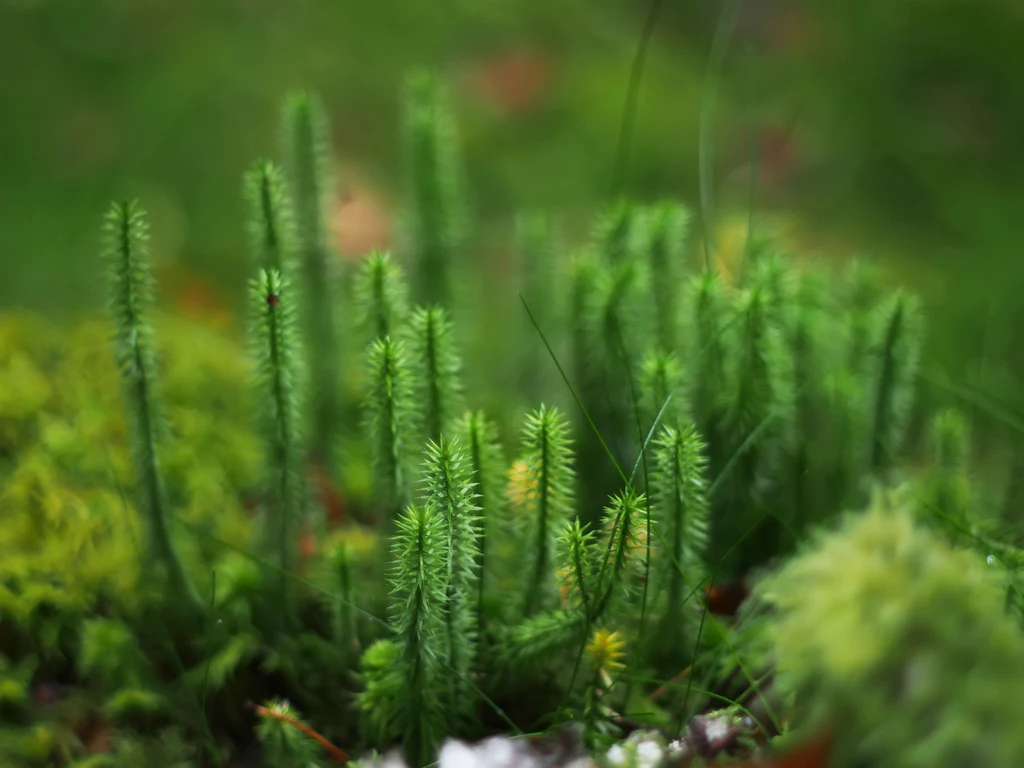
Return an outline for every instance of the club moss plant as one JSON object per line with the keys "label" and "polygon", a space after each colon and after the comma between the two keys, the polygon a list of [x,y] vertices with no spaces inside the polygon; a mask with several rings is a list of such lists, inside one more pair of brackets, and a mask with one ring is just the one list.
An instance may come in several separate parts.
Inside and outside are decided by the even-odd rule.
{"label": "club moss plant", "polygon": [[[394,252],[367,253],[350,281],[337,280],[325,223],[334,176],[324,107],[312,93],[288,98],[284,162],[260,161],[243,178],[251,268],[248,349],[155,310],[141,203],[116,203],[107,218],[114,356],[104,327],[88,324],[62,335],[25,318],[0,322],[0,661],[0,756],[10,765],[233,765],[249,750],[266,767],[324,765],[394,748],[411,768],[431,765],[445,740],[535,734],[576,724],[595,759],[605,760],[628,735],[654,728],[706,761],[727,748],[700,737],[699,722],[729,722],[736,752],[764,750],[764,741],[833,733],[832,765],[1019,765],[1021,753],[1009,720],[1020,695],[1005,682],[1021,672],[1020,552],[978,494],[965,418],[957,411],[914,414],[925,310],[906,288],[888,288],[869,264],[838,270],[783,252],[770,237],[759,239],[734,277],[707,269],[690,247],[687,206],[620,199],[598,213],[588,240],[554,247],[548,218],[522,218],[521,317],[489,342],[547,372],[513,377],[495,393],[474,392],[465,343],[484,309],[463,303],[476,268],[459,254],[467,231],[452,111],[437,80],[419,74],[406,90],[410,241]],[[746,581],[758,596],[737,622],[720,597]],[[882,508],[895,488],[899,509]],[[481,403],[510,402],[492,413]]]}

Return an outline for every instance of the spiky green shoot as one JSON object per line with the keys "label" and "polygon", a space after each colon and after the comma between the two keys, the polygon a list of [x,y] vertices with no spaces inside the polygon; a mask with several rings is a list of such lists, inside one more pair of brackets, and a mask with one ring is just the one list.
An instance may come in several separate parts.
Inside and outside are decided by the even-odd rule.
{"label": "spiky green shoot", "polygon": [[408,358],[403,343],[387,336],[371,343],[367,355],[369,390],[366,407],[367,433],[370,438],[376,482],[375,487],[378,502],[383,506],[382,527],[389,531],[394,518],[410,499],[411,479],[410,455],[414,439],[414,429]]}
{"label": "spiky green shoot", "polygon": [[442,437],[438,443],[428,442],[424,474],[426,506],[441,513],[446,525],[444,549],[446,564],[446,604],[445,631],[447,647],[447,708],[453,718],[467,716],[471,711],[474,697],[469,678],[475,666],[478,625],[476,598],[478,594],[480,519],[473,489],[471,470],[457,441]]}
{"label": "spiky green shoot", "polygon": [[260,160],[243,177],[243,191],[247,213],[247,226],[254,269],[277,270],[290,279],[294,279],[294,223],[291,203],[283,173],[276,164],[268,160]]}
{"label": "spiky green shoot", "polygon": [[332,623],[333,639],[340,649],[343,656],[349,659],[349,654],[357,649],[359,641],[356,609],[358,597],[355,590],[352,556],[347,542],[343,542],[331,552],[329,564],[334,580],[338,599],[332,601]]}
{"label": "spiky green shoot", "polygon": [[405,320],[408,312],[408,286],[402,269],[389,252],[374,251],[362,261],[355,279],[354,293],[359,324],[365,329],[370,340],[388,336],[395,337],[398,329]]}
{"label": "spiky green shoot", "polygon": [[441,435],[450,433],[455,420],[462,409],[463,392],[461,379],[462,361],[456,349],[453,328],[447,312],[439,307],[420,307],[411,314],[407,329],[413,399],[419,406],[421,418],[418,429],[420,441],[439,440]]}
{"label": "spiky green shoot", "polygon": [[604,392],[609,418],[613,420],[607,427],[620,426],[631,411],[632,393],[630,383],[631,376],[635,385],[646,329],[643,291],[645,276],[643,265],[638,260],[628,260],[599,271],[590,318],[590,353],[599,366],[599,374],[612,390]]}
{"label": "spiky green shoot", "polygon": [[590,616],[591,623],[596,623],[603,619],[615,599],[626,598],[632,591],[636,580],[632,577],[642,575],[642,563],[646,558],[647,504],[645,496],[628,489],[612,497],[605,511],[605,525],[608,535],[604,553],[605,557],[601,563],[596,582],[595,595]]}
{"label": "spiky green shoot", "polygon": [[639,209],[626,199],[622,198],[615,201],[596,217],[594,225],[592,238],[598,253],[603,263],[610,266],[632,260],[637,253],[640,242],[641,228],[643,224]]}
{"label": "spiky green shoot", "polygon": [[[791,514],[795,529],[800,533],[811,516],[812,503],[820,505],[828,494],[813,494],[821,484],[822,466],[829,472],[834,468],[822,461],[824,454],[831,453],[830,459],[837,464],[846,464],[848,446],[829,442],[828,422],[841,421],[826,407],[823,383],[830,363],[823,349],[822,336],[826,329],[820,303],[826,292],[816,273],[807,272],[800,275],[794,286],[786,330],[788,346],[792,361],[794,407],[792,429],[787,437]],[[832,365],[840,367],[842,360],[835,354]],[[817,509],[819,515],[825,510]]]}
{"label": "spiky green shoot", "polygon": [[654,338],[659,349],[668,352],[678,348],[679,334],[680,308],[677,302],[678,287],[685,269],[685,249],[689,236],[691,213],[683,204],[667,202],[651,208],[648,212],[648,239],[646,245],[649,272],[654,278],[651,282],[654,321],[653,326]]}
{"label": "spiky green shoot", "polygon": [[573,383],[586,403],[599,389],[595,374],[595,367],[590,359],[592,348],[590,328],[590,318],[591,308],[594,304],[599,271],[598,264],[592,253],[586,252],[576,255],[570,266],[571,282],[570,315],[569,330],[574,370]]}
{"label": "spiky green shoot", "polygon": [[455,431],[461,445],[465,447],[472,481],[481,515],[479,547],[480,551],[479,564],[478,617],[482,623],[485,615],[484,602],[488,579],[487,560],[487,542],[502,516],[504,497],[502,490],[502,478],[503,458],[501,446],[498,440],[496,426],[480,411],[466,412],[456,424]]}
{"label": "spiky green shoot", "polygon": [[297,244],[303,275],[304,312],[311,381],[310,404],[312,411],[311,459],[323,468],[332,468],[335,434],[340,412],[339,400],[338,343],[335,317],[337,298],[330,266],[329,210],[333,197],[333,176],[327,119],[322,102],[315,94],[302,92],[289,95],[284,108],[286,169],[295,213]]}
{"label": "spiky green shoot", "polygon": [[302,521],[304,501],[302,476],[303,454],[300,434],[300,395],[299,352],[295,330],[295,299],[290,282],[277,270],[261,270],[251,284],[250,296],[252,323],[251,338],[252,354],[256,364],[256,387],[260,401],[261,432],[265,446],[267,487],[263,524],[263,550],[281,570],[280,597],[282,614],[288,614],[287,574],[294,567],[296,534]]}
{"label": "spiky green shoot", "polygon": [[891,466],[899,455],[911,415],[923,331],[918,298],[901,290],[895,292],[878,310],[876,318],[872,379],[871,385],[873,394],[871,414],[872,430],[870,451],[871,467],[874,471],[882,471]]}
{"label": "spiky green shoot", "polygon": [[792,399],[792,392],[786,391],[788,382],[783,379],[785,350],[782,346],[783,339],[772,319],[772,307],[768,292],[764,286],[756,285],[741,292],[737,303],[738,325],[731,362],[729,399],[727,407],[727,420],[734,445],[740,445],[756,429],[764,426],[767,419],[776,417],[772,413]]}
{"label": "spiky green shoot", "polygon": [[[592,252],[577,254],[571,265],[571,292],[569,314],[569,338],[573,364],[572,383],[579,398],[591,418],[600,418],[601,402],[608,394],[604,392],[602,373],[599,362],[595,360],[591,316],[596,299],[599,266]],[[578,492],[581,510],[585,520],[595,522],[608,489],[606,466],[607,461],[601,441],[590,427],[582,412],[578,412],[575,421],[576,432],[579,436],[579,465]]]}
{"label": "spiky green shoot", "polygon": [[968,466],[968,432],[965,420],[959,410],[947,409],[935,415],[931,422],[928,436],[931,462],[926,483],[925,510],[934,521],[955,540],[967,542],[974,531],[971,517],[971,484]]}
{"label": "spiky green shoot", "polygon": [[716,475],[721,471],[726,451],[722,432],[723,406],[723,393],[726,388],[726,351],[728,342],[727,333],[730,323],[725,285],[720,275],[714,271],[706,271],[690,279],[686,304],[692,313],[689,319],[689,342],[684,364],[688,371],[688,400],[693,409],[698,430],[709,443],[712,473]]}
{"label": "spiky green shoot", "polygon": [[[766,478],[776,477],[781,457],[782,437],[788,433],[794,398],[790,360],[783,345],[783,338],[773,313],[769,286],[756,281],[751,287],[743,290],[737,300],[738,325],[730,358],[728,401],[725,420],[731,453],[736,462],[729,486],[728,515],[723,517],[713,536],[716,547],[713,559],[726,553],[755,521],[756,512],[767,502],[762,490]],[[751,534],[735,551],[740,572],[756,564],[762,552],[773,549]],[[761,535],[775,537],[771,544],[777,547],[785,527],[791,528],[791,521],[776,518],[768,523],[773,532]]]}
{"label": "spiky green shoot", "polygon": [[393,545],[393,571],[391,579],[394,590],[391,624],[400,653],[395,668],[402,685],[398,693],[394,718],[395,734],[400,737],[407,761],[414,766],[425,766],[433,757],[447,726],[446,697],[449,689],[446,680],[451,673],[441,665],[448,656],[446,637],[446,594],[447,570],[445,540],[446,522],[442,511],[431,506],[409,506],[399,519]]}
{"label": "spiky green shoot", "polygon": [[377,745],[382,744],[398,733],[397,717],[398,713],[398,703],[404,691],[405,683],[399,675],[397,670],[401,656],[401,649],[393,638],[377,640],[365,650],[360,660],[360,668],[363,687],[357,698],[357,704],[362,715],[362,729],[367,742]]}
{"label": "spiky green shoot", "polygon": [[153,280],[148,261],[148,227],[143,210],[134,202],[120,202],[112,205],[105,219],[106,242],[103,254],[109,265],[108,278],[109,305],[115,327],[114,350],[116,363],[121,373],[130,426],[130,433],[140,505],[146,524],[150,557],[144,560],[162,568],[169,583],[169,594],[179,595],[189,609],[202,610],[202,603],[177,554],[168,527],[166,495],[159,463],[158,444],[164,428],[157,387],[158,376],[154,341],[148,316],[153,304]]}
{"label": "spiky green shoot", "polygon": [[678,646],[685,629],[684,604],[706,575],[706,551],[708,540],[708,511],[705,444],[691,424],[680,429],[665,427],[660,433],[654,448],[654,469],[651,485],[653,527],[658,533],[658,545],[655,550],[659,567],[655,577],[665,585],[664,626],[671,629],[673,637],[663,639]]}
{"label": "spiky green shoot", "polygon": [[848,340],[847,362],[856,374],[867,375],[870,369],[870,358],[874,320],[872,313],[882,296],[880,276],[875,265],[861,258],[852,260],[843,273],[839,292],[839,298],[846,310],[846,321]]}
{"label": "spiky green shoot", "polygon": [[554,595],[553,573],[556,543],[573,511],[573,481],[572,454],[568,422],[557,408],[542,406],[526,417],[522,439],[522,460],[524,468],[525,493],[512,502],[515,519],[523,534],[526,582],[524,592],[523,615],[528,616],[551,605]]}
{"label": "spiky green shoot", "polygon": [[563,605],[570,610],[580,611],[585,615],[589,615],[597,586],[596,580],[600,567],[597,551],[597,538],[588,526],[580,523],[579,519],[575,518],[566,525],[558,541],[559,585]]}
{"label": "spiky green shoot", "polygon": [[411,241],[414,284],[418,288],[417,303],[450,306],[453,288],[453,270],[460,262],[465,216],[454,122],[448,102],[447,90],[437,77],[425,71],[416,71],[408,78],[404,98],[405,159],[408,170],[409,237]]}
{"label": "spiky green shoot", "polygon": [[649,430],[657,426],[677,426],[688,417],[682,367],[674,353],[655,349],[647,354],[641,366],[639,387],[643,418],[642,424],[643,430]]}
{"label": "spiky green shoot", "polygon": [[506,674],[521,671],[533,671],[563,658],[561,653],[581,643],[587,626],[586,614],[580,610],[555,610],[537,614],[512,627],[505,636],[497,654],[499,668]]}

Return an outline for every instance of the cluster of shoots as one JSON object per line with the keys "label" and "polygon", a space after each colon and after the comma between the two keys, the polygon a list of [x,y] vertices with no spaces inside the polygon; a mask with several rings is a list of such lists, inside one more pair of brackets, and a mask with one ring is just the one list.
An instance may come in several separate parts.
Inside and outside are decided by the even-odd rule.
{"label": "cluster of shoots", "polygon": [[[533,369],[511,384],[537,395],[535,406],[515,416],[479,410],[481,394],[466,387],[457,285],[467,267],[457,255],[465,234],[455,135],[444,91],[434,78],[421,74],[409,82],[405,132],[410,165],[407,247],[365,255],[351,281],[339,280],[326,224],[334,177],[324,108],[313,95],[294,95],[285,106],[285,162],[259,161],[245,177],[252,259],[250,338],[266,467],[258,530],[249,546],[264,562],[265,637],[316,636],[330,647],[317,662],[348,713],[330,712],[349,748],[401,747],[410,766],[428,765],[446,736],[475,737],[495,727],[520,732],[578,719],[593,742],[621,732],[623,708],[687,668],[689,682],[672,689],[675,707],[686,715],[705,705],[721,636],[708,631],[703,596],[714,583],[742,578],[790,553],[809,531],[864,500],[867,487],[896,477],[907,442],[923,328],[917,298],[903,291],[886,293],[865,262],[837,275],[759,242],[731,278],[691,259],[688,208],[672,201],[646,206],[620,200],[599,216],[590,239],[570,258],[554,250],[551,222],[535,215],[520,219],[524,316],[533,336],[509,336]],[[141,502],[151,534],[152,563],[167,574],[169,599],[207,610],[175,550],[157,462],[162,433],[155,352],[145,319],[150,299],[143,214],[136,205],[116,205],[109,219],[117,345],[132,421]],[[930,484],[930,500],[961,528],[967,525],[962,427],[955,414],[937,418],[931,436],[938,473]],[[317,469],[343,485],[341,442],[358,445],[372,467],[372,491],[362,521],[332,522],[308,480]],[[294,718],[284,711],[264,716],[260,734],[267,748],[294,756],[311,745],[282,724]],[[357,528],[373,541],[368,559],[343,546],[303,555],[300,536],[351,538]],[[315,572],[335,616],[330,629],[317,628],[324,598],[296,575]],[[341,372],[359,368],[360,402],[345,403]],[[364,419],[347,425],[340,415],[354,404]],[[525,690],[531,705],[508,712]]]}

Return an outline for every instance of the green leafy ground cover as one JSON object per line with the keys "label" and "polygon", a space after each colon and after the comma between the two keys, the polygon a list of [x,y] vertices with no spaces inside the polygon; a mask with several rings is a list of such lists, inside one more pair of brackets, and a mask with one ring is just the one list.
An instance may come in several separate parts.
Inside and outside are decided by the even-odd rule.
{"label": "green leafy ground cover", "polygon": [[[313,94],[295,94],[285,102],[282,158],[254,163],[244,180],[250,254],[248,348],[157,310],[145,209],[136,202],[113,203],[104,224],[109,317],[68,329],[51,329],[31,317],[9,316],[0,327],[0,502],[1,756],[11,765],[322,765],[396,747],[411,766],[431,765],[446,737],[537,736],[573,724],[593,759],[611,765],[640,760],[636,733],[679,741],[658,759],[679,764],[797,748],[805,740],[828,740],[827,765],[1019,765],[1024,749],[1014,719],[1024,661],[1016,535],[1003,511],[1011,488],[972,455],[969,424],[958,409],[922,413],[917,396],[928,316],[920,300],[862,260],[843,267],[791,254],[764,229],[727,262],[698,247],[690,207],[621,200],[596,214],[589,237],[567,243],[554,220],[528,213],[519,220],[515,284],[491,284],[465,244],[466,199],[444,82],[417,73],[403,92],[407,195],[402,249],[339,266],[326,235],[333,148],[322,104]],[[723,587],[745,582],[753,591],[737,613],[720,605]],[[732,741],[719,746],[698,723],[728,723]],[[488,298],[518,292],[514,316]]]}

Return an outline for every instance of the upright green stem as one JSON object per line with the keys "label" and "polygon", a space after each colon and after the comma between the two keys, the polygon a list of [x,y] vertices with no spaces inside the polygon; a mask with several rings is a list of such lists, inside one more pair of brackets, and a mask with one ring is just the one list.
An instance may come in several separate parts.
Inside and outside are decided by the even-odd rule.
{"label": "upright green stem", "polygon": [[289,281],[277,270],[261,270],[252,284],[251,304],[254,324],[252,334],[253,355],[257,363],[257,382],[262,402],[265,441],[267,446],[267,470],[270,481],[265,520],[264,546],[281,570],[279,592],[281,615],[289,616],[291,608],[288,593],[288,574],[294,566],[297,528],[303,516],[301,456],[299,433],[299,408],[296,363],[298,354],[294,330],[294,299]]}
{"label": "upright green stem", "polygon": [[329,266],[330,251],[328,219],[332,193],[331,161],[327,119],[320,99],[311,94],[300,93],[291,95],[285,106],[286,149],[289,176],[295,208],[299,249],[304,276],[305,309],[311,382],[312,430],[311,459],[329,471],[333,469],[334,445],[340,414],[339,351],[335,316],[338,295]]}
{"label": "upright green stem", "polygon": [[157,441],[162,424],[156,391],[157,372],[152,332],[146,316],[153,303],[153,282],[147,258],[148,227],[143,212],[134,201],[113,204],[106,218],[107,245],[104,253],[109,264],[109,298],[116,331],[115,356],[122,375],[130,418],[131,436],[141,506],[146,517],[152,561],[162,565],[169,579],[169,593],[183,600],[190,609],[200,615],[205,607],[178,557],[167,526],[165,493],[159,465]]}

